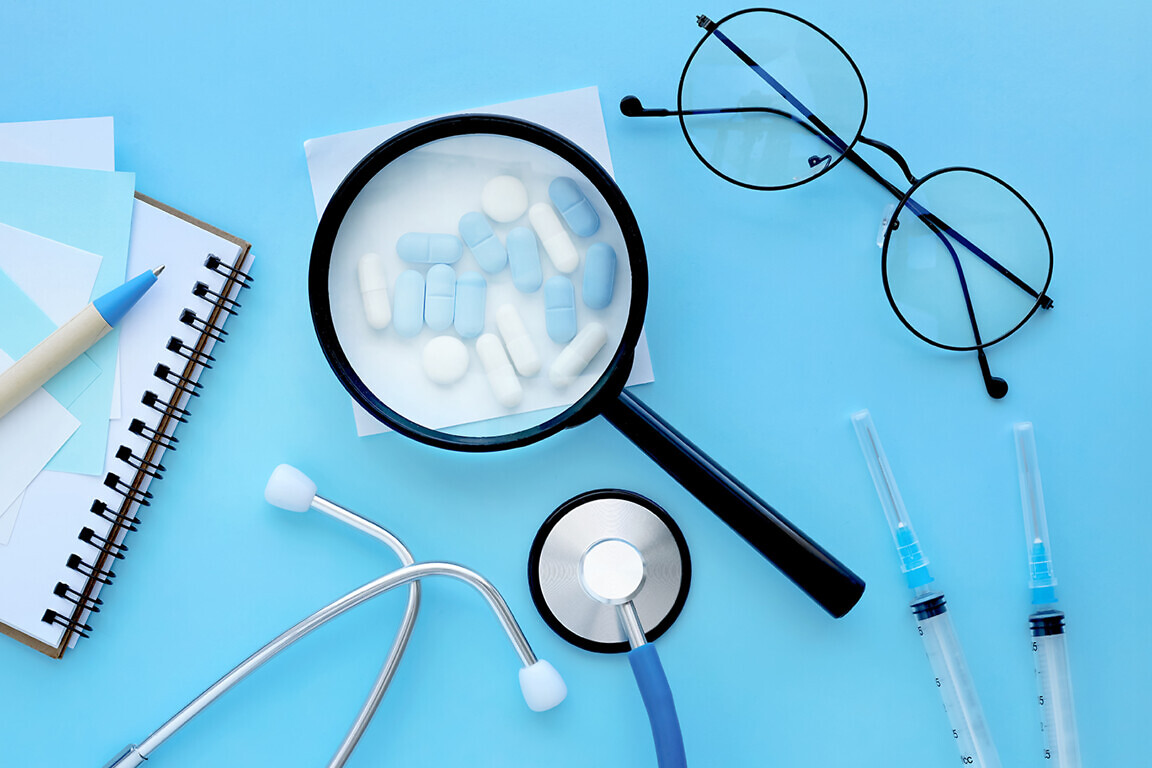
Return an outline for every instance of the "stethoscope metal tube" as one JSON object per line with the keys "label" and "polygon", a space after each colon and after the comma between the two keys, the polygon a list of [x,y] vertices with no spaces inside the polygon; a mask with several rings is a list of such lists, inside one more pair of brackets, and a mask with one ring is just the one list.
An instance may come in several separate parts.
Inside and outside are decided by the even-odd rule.
{"label": "stethoscope metal tube", "polygon": [[315,487],[302,473],[284,465],[276,471],[286,470],[288,488],[279,487],[279,494],[273,488],[274,474],[266,494],[272,503],[297,511],[313,508],[330,515],[386,543],[406,562],[404,566],[341,597],[285,631],[217,681],[138,745],[129,745],[104,768],[131,768],[142,765],[156,748],[222,695],[281,651],[333,619],[374,597],[401,586],[413,585],[403,624],[366,703],[330,765],[342,765],[358,741],[390,682],[410,636],[419,602],[418,581],[429,576],[446,576],[468,583],[483,595],[503,627],[523,665],[520,675],[521,688],[530,707],[540,712],[558,704],[567,693],[563,682],[549,664],[538,660],[505,601],[493,585],[474,571],[454,563],[440,562],[414,563],[406,547],[388,531],[338,505],[315,495]]}

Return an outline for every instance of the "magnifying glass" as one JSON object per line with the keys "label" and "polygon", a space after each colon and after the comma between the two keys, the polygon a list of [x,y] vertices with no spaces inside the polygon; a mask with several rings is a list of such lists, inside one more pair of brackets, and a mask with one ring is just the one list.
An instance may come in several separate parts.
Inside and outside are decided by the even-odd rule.
{"label": "magnifying glass", "polygon": [[394,430],[426,444],[458,451],[493,451],[523,446],[602,415],[832,615],[843,616],[861,598],[864,582],[624,388],[642,329],[648,286],[645,251],[637,222],[621,191],[600,164],[566,138],[533,123],[503,116],[471,115],[432,120],[395,135],[370,153],[347,175],[330,200],[316,230],[309,270],[309,305],[320,346],[340,382],[366,411]]}

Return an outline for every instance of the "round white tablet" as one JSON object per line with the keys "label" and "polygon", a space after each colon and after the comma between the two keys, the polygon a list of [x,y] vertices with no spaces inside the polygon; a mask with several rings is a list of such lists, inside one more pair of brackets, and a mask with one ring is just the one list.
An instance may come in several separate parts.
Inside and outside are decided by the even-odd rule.
{"label": "round white tablet", "polygon": [[467,349],[463,342],[452,336],[441,336],[431,339],[423,350],[422,362],[425,373],[430,380],[438,384],[446,385],[455,383],[463,377],[468,367],[469,358]]}
{"label": "round white tablet", "polygon": [[505,175],[495,177],[486,183],[481,193],[481,206],[485,214],[494,221],[502,223],[509,223],[521,217],[528,208],[528,198],[525,186],[518,178]]}

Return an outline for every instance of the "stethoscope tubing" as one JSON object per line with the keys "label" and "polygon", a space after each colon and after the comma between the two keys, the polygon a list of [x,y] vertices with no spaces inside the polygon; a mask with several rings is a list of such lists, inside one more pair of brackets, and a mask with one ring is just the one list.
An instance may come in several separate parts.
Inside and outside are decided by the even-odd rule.
{"label": "stethoscope tubing", "polygon": [[649,643],[645,643],[628,652],[628,658],[649,718],[659,768],[686,768],[687,764],[681,729],[671,689],[655,646]]}

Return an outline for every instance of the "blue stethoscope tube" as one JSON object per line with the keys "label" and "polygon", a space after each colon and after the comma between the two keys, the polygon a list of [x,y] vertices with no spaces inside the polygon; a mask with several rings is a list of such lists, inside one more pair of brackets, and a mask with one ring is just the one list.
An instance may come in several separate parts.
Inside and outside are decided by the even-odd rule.
{"label": "blue stethoscope tube", "polygon": [[628,659],[648,714],[659,768],[686,768],[687,764],[681,730],[671,689],[655,646],[646,643],[628,652]]}

